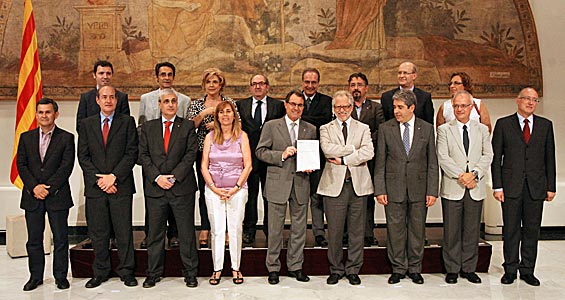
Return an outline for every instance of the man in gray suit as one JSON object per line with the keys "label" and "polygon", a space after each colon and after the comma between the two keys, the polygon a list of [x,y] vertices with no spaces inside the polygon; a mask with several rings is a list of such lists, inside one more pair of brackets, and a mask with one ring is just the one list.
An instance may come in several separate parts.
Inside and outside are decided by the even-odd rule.
{"label": "man in gray suit", "polygon": [[439,127],[437,137],[437,146],[438,160],[442,176],[440,195],[441,195],[444,226],[443,257],[447,274],[444,280],[449,284],[457,283],[458,273],[472,283],[482,283],[475,271],[478,259],[478,244],[480,236],[480,224],[483,200],[486,196],[486,187],[484,177],[488,170],[492,161],[493,154],[488,127],[474,120],[470,120],[470,115],[473,108],[472,96],[466,91],[458,91],[452,99],[452,106],[456,119]]}
{"label": "man in gray suit", "polygon": [[[320,128],[320,144],[327,161],[318,188],[317,193],[324,196],[324,204],[328,226],[328,258],[331,274],[327,280],[327,284],[336,284],[345,274],[350,284],[358,286],[361,282],[358,273],[363,263],[363,253],[367,195],[373,195],[373,186],[367,163],[375,156],[369,126],[352,118],[353,104],[353,96],[347,91],[337,91],[333,97],[332,104],[337,119],[325,125]],[[345,222],[347,222],[349,233],[347,261],[344,266],[343,257],[342,240]]]}
{"label": "man in gray suit", "polygon": [[284,105],[285,105],[286,114],[283,118],[272,120],[264,124],[260,139],[256,151],[257,158],[268,164],[266,181],[264,192],[268,202],[268,251],[266,259],[266,265],[269,272],[268,283],[273,284],[279,283],[279,273],[281,266],[279,257],[283,242],[283,234],[287,203],[290,207],[291,231],[288,243],[287,258],[288,275],[302,282],[309,281],[309,277],[302,271],[302,266],[304,257],[303,253],[306,237],[308,203],[310,192],[309,172],[297,172],[296,149],[296,140],[316,140],[316,127],[300,119],[304,108],[304,95],[298,90],[293,90],[287,94]]}
{"label": "man in gray suit", "polygon": [[413,92],[409,90],[400,90],[393,95],[394,118],[380,125],[378,136],[374,185],[377,202],[385,206],[387,225],[387,248],[388,256],[392,264],[393,272],[388,281],[390,285],[397,283],[407,274],[415,284],[423,284],[424,280],[421,274],[425,235],[425,226],[427,207],[434,205],[438,194],[438,168],[433,125],[415,117],[414,112],[416,104],[416,98]]}

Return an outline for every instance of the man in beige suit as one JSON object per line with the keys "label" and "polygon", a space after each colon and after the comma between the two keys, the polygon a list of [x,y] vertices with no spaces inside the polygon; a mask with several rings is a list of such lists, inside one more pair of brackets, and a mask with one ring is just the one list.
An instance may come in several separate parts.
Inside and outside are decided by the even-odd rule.
{"label": "man in beige suit", "polygon": [[440,195],[442,199],[442,206],[444,226],[443,258],[447,272],[445,281],[450,284],[457,283],[458,273],[472,283],[481,283],[481,279],[476,275],[475,271],[478,258],[478,245],[480,233],[480,224],[483,200],[486,196],[485,176],[494,157],[489,135],[488,127],[469,118],[473,107],[471,95],[465,91],[459,91],[453,97],[452,104],[456,119],[439,127],[437,137],[437,146],[438,160],[442,176]]}
{"label": "man in beige suit", "polygon": [[[327,284],[336,284],[345,274],[350,284],[357,285],[361,283],[358,273],[363,263],[364,229],[366,215],[367,195],[373,194],[373,186],[367,162],[373,158],[374,152],[369,126],[350,117],[353,110],[353,97],[348,91],[337,91],[332,100],[333,109],[337,119],[320,127],[320,144],[327,161],[318,188],[317,193],[324,196],[324,204],[328,228],[328,257],[331,274],[327,280]],[[346,220],[349,233],[347,260],[344,267],[343,259],[342,240],[344,227]]]}

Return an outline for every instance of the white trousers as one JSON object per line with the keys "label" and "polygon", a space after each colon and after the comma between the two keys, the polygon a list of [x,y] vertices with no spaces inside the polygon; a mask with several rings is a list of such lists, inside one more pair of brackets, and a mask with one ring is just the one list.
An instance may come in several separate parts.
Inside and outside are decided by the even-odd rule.
{"label": "white trousers", "polygon": [[226,221],[227,219],[227,229],[229,236],[229,249],[231,261],[231,268],[238,271],[240,266],[242,243],[243,221],[245,213],[245,205],[247,201],[248,190],[245,188],[240,190],[228,200],[220,200],[219,196],[212,191],[206,185],[205,192],[205,198],[211,229],[211,243],[214,271],[218,271],[223,269],[224,262],[225,244]]}

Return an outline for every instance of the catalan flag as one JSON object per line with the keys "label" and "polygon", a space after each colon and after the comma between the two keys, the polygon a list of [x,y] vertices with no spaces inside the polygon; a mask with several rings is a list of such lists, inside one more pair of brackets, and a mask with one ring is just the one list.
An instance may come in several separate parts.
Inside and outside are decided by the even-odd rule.
{"label": "catalan flag", "polygon": [[24,14],[23,23],[22,46],[20,60],[20,66],[17,97],[14,147],[11,168],[10,178],[12,183],[21,190],[24,186],[19,175],[16,164],[17,151],[19,142],[20,134],[37,127],[35,116],[37,101],[42,98],[42,84],[41,71],[37,43],[36,28],[31,0],[24,0]]}

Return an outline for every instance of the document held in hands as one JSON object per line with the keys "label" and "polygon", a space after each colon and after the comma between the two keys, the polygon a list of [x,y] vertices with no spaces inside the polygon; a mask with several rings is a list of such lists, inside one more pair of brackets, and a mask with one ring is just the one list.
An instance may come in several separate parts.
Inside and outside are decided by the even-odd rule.
{"label": "document held in hands", "polygon": [[320,168],[319,140],[297,140],[297,172],[300,172],[308,170],[319,170]]}

